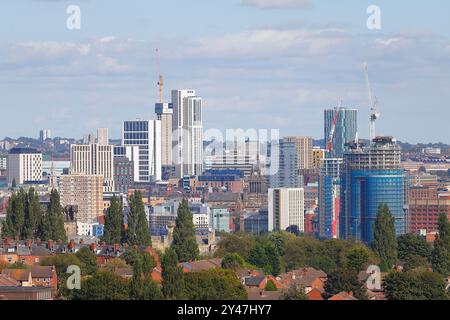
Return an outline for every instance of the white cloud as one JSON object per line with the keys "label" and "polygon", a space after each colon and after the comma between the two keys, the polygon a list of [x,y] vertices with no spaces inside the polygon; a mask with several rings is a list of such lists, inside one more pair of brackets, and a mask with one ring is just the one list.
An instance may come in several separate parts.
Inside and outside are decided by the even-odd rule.
{"label": "white cloud", "polygon": [[309,8],[313,6],[312,0],[242,0],[242,4],[255,7],[262,9],[305,9]]}

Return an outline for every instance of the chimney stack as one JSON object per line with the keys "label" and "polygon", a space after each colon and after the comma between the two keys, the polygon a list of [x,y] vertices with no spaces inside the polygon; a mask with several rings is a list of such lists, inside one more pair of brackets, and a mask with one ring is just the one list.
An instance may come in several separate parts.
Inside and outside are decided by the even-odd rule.
{"label": "chimney stack", "polygon": [[48,240],[48,249],[53,250],[54,246],[54,241],[52,240]]}

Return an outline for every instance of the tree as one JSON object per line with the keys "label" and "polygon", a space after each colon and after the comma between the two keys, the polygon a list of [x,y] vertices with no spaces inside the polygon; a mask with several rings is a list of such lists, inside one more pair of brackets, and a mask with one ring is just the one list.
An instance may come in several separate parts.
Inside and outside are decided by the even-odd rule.
{"label": "tree", "polygon": [[189,300],[247,300],[248,298],[247,294],[243,286],[237,278],[235,274],[232,270],[226,270],[218,268],[204,271],[188,273],[185,275],[186,279],[186,290]]}
{"label": "tree", "polygon": [[431,254],[431,248],[424,238],[420,237],[415,234],[406,234],[400,236],[397,238],[398,246],[398,257],[404,264],[404,270],[406,271],[411,270],[418,267],[424,266],[428,266],[428,260]]}
{"label": "tree", "polygon": [[272,280],[269,280],[266,285],[265,290],[266,291],[276,291],[278,290],[275,284]]}
{"label": "tree", "polygon": [[216,257],[224,257],[228,253],[234,253],[238,254],[245,259],[247,259],[249,253],[255,244],[255,239],[249,234],[243,233],[229,234],[227,233],[222,236],[217,246],[217,250],[215,254]]}
{"label": "tree", "polygon": [[264,270],[265,273],[276,276],[280,273],[280,257],[276,248],[274,244],[270,242],[266,242],[264,243],[258,242],[252,249],[249,254],[248,261],[252,264]]}
{"label": "tree", "polygon": [[21,188],[20,190],[12,195],[9,201],[7,209],[7,215],[2,227],[2,235],[16,239],[21,239],[24,233],[25,221],[26,192]]}
{"label": "tree", "polygon": [[162,258],[161,264],[162,268],[162,292],[165,298],[169,300],[180,300],[184,298],[186,293],[185,286],[185,277],[184,273],[182,269],[178,264],[178,258],[176,253],[174,249],[167,249]]}
{"label": "tree", "polygon": [[246,264],[245,260],[239,254],[235,253],[227,253],[222,260],[222,265],[221,263],[222,268],[227,269],[236,270],[240,268],[245,266]]}
{"label": "tree", "polygon": [[354,296],[359,299],[363,300],[367,299],[367,295],[362,285],[358,280],[358,276],[357,272],[349,270],[343,269],[339,269],[329,274],[324,288],[326,297],[328,298],[343,291],[348,292],[353,292]]}
{"label": "tree", "polygon": [[357,271],[361,271],[365,267],[368,262],[370,258],[371,254],[370,250],[365,246],[363,245],[359,245],[361,246],[356,246],[348,251],[347,256],[347,268],[351,270]]}
{"label": "tree", "polygon": [[438,227],[438,234],[433,246],[433,252],[432,250],[431,260],[432,266],[434,271],[444,276],[450,276],[450,223],[446,213],[442,213],[439,218]]}
{"label": "tree", "polygon": [[372,244],[372,247],[375,253],[380,259],[380,269],[383,271],[387,271],[391,270],[394,265],[397,261],[397,242],[395,230],[394,219],[391,213],[387,204],[381,204],[378,209],[377,216],[375,221],[374,230],[374,240]]}
{"label": "tree", "polygon": [[301,287],[297,287],[297,285],[291,285],[288,290],[283,293],[280,299],[283,300],[299,301],[302,300],[309,300],[307,295],[305,292],[305,288]]}
{"label": "tree", "polygon": [[172,247],[175,251],[180,262],[194,261],[198,259],[199,255],[199,250],[195,235],[195,230],[193,222],[193,217],[189,209],[187,200],[184,198],[178,209],[176,223],[174,230]]}
{"label": "tree", "polygon": [[98,271],[92,276],[82,281],[81,290],[72,290],[71,292],[70,299],[75,300],[129,300],[130,294],[130,282],[120,276],[108,271]]}
{"label": "tree", "polygon": [[130,210],[128,214],[128,227],[126,233],[127,243],[132,246],[137,245],[151,246],[151,238],[148,220],[147,219],[141,193],[139,191],[135,191],[133,195],[130,197],[129,202]]}
{"label": "tree", "polygon": [[67,242],[67,238],[66,233],[64,227],[64,222],[62,206],[61,207],[59,194],[54,188],[50,195],[50,202],[47,208],[46,213],[43,218],[43,236],[44,240],[62,240],[63,242]]}
{"label": "tree", "polygon": [[390,300],[448,300],[443,279],[439,274],[425,270],[412,270],[414,271],[402,272],[392,272],[386,276],[383,282],[386,297]]}
{"label": "tree", "polygon": [[97,261],[96,256],[94,253],[92,253],[88,247],[81,247],[75,255],[81,262],[84,266],[84,274],[90,275],[94,275],[98,269]]}
{"label": "tree", "polygon": [[122,207],[118,198],[114,196],[111,201],[110,207],[108,209],[105,216],[105,221],[103,241],[104,241],[108,244],[117,244],[121,243],[122,235]]}
{"label": "tree", "polygon": [[41,237],[42,228],[41,223],[42,225],[42,218],[43,214],[38,195],[34,189],[31,187],[26,196],[25,213],[25,222],[24,229],[22,237],[25,239],[33,239]]}
{"label": "tree", "polygon": [[131,282],[130,291],[130,298],[134,300],[161,300],[163,297],[160,289],[152,279],[151,274],[155,264],[153,258],[147,253],[145,252],[140,255],[133,262],[133,277]]}

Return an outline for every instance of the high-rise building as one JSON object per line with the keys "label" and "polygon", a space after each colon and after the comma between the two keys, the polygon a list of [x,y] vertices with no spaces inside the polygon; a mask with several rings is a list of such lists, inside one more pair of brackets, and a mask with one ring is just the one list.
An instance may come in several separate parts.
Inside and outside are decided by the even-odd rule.
{"label": "high-rise building", "polygon": [[133,121],[124,121],[122,142],[123,146],[135,146],[139,148],[139,157],[138,162],[135,162],[135,170],[139,170],[139,178],[134,182],[148,182],[161,181],[161,121],[157,120],[137,120]]}
{"label": "high-rise building", "polygon": [[172,104],[164,103],[155,103],[155,112],[157,116],[157,120],[161,121],[161,152],[162,156],[161,163],[163,167],[172,166],[172,135],[173,109]]}
{"label": "high-rise building", "polygon": [[313,169],[313,137],[285,137],[283,140],[286,142],[294,143],[297,153],[297,168],[300,170],[309,169]]}
{"label": "high-rise building", "polygon": [[43,129],[40,131],[40,135],[39,137],[41,142],[48,140],[46,139],[50,139],[52,138],[51,131],[52,130],[47,129]]}
{"label": "high-rise building", "polygon": [[69,206],[73,206],[77,208],[76,212],[75,221],[82,224],[95,224],[99,216],[103,215],[103,186],[104,180],[103,175],[81,174],[72,174],[70,175],[62,175],[60,178],[60,189],[61,203],[63,207]]}
{"label": "high-rise building", "polygon": [[104,178],[104,192],[112,192],[115,190],[114,183],[114,161],[113,150],[114,146],[110,145],[102,145],[94,143],[95,144],[77,145],[70,145],[70,159],[71,163],[70,170],[70,174],[98,175],[102,175]]}
{"label": "high-rise building", "polygon": [[271,148],[278,151],[271,154],[271,159],[270,164],[271,166],[269,179],[271,188],[299,188],[303,186],[302,176],[299,176],[298,171],[297,149],[294,143],[280,140],[277,146]]}
{"label": "high-rise building", "polygon": [[108,128],[99,128],[97,131],[97,143],[100,145],[109,145],[109,133]]}
{"label": "high-rise building", "polygon": [[346,148],[345,147],[346,143],[350,142],[355,140],[357,135],[357,110],[337,107],[338,108],[330,109],[324,111],[324,138],[327,149],[329,146],[329,142],[331,142],[331,152],[327,152],[326,158],[342,158]]}
{"label": "high-rise building", "polygon": [[438,226],[439,216],[443,213],[447,215],[450,219],[450,194],[448,189],[441,189],[436,185],[434,186],[413,186],[410,188],[408,224],[408,232],[417,234],[420,233],[426,234],[438,231]]}
{"label": "high-rise building", "polygon": [[376,219],[379,206],[383,204],[387,204],[395,221],[395,228],[397,236],[406,233],[408,208],[408,181],[400,163],[401,159],[401,150],[392,137],[376,137],[368,148],[356,143],[348,144],[349,149],[344,155],[343,173],[341,177],[341,202],[340,225],[340,237],[344,239],[353,238],[371,244],[373,237],[374,223]]}
{"label": "high-rise building", "polygon": [[172,90],[172,97],[173,115],[172,122],[173,136],[174,147],[173,162],[176,167],[176,176],[181,177],[189,175],[198,175],[202,173],[203,169],[203,125],[202,98],[196,96],[195,90]]}
{"label": "high-rise building", "polygon": [[327,159],[323,159],[319,168],[319,193],[318,197],[319,201],[318,209],[319,219],[319,236],[326,239],[338,238],[339,234],[340,197],[340,179],[342,171],[343,162],[343,158],[329,158]]}
{"label": "high-rise building", "polygon": [[9,151],[7,163],[8,179],[8,185],[12,186],[14,182],[19,185],[30,183],[42,183],[43,178],[42,167],[42,153],[34,149],[30,148],[14,148]]}
{"label": "high-rise building", "polygon": [[304,231],[304,188],[276,188],[274,189],[269,189],[268,196],[268,225],[269,231],[284,231],[290,227],[297,226],[300,232]]}

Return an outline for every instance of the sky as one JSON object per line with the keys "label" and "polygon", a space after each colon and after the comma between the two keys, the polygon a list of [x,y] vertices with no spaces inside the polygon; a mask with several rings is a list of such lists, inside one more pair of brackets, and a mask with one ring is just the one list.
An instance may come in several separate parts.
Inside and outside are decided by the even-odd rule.
{"label": "sky", "polygon": [[[111,138],[120,138],[122,120],[154,119],[154,104],[158,99],[158,69],[154,50],[159,47],[161,69],[165,77],[165,96],[169,99],[170,89],[193,88],[204,100],[204,129],[280,129],[281,135],[305,135],[323,139],[323,110],[337,105],[341,99],[343,106],[359,109],[359,136],[367,138],[369,131],[369,104],[362,63],[367,61],[373,90],[378,99],[382,115],[377,124],[377,134],[394,136],[403,142],[450,142],[450,135],[447,130],[450,117],[450,2],[446,0],[413,1],[403,0],[171,0],[160,1],[148,0],[2,0],[0,8],[0,137],[38,136],[39,129],[50,128],[54,136],[78,138],[101,127],[109,127]],[[78,5],[81,10],[81,30],[68,30],[65,24],[69,16],[65,11],[69,5]],[[381,8],[381,30],[369,30],[365,24],[369,16],[366,11],[370,4]]]}

